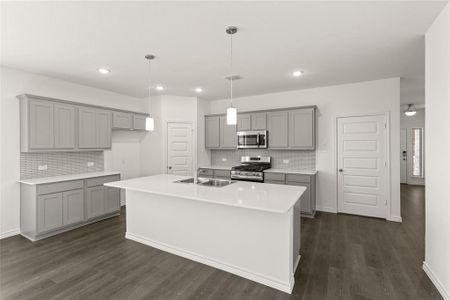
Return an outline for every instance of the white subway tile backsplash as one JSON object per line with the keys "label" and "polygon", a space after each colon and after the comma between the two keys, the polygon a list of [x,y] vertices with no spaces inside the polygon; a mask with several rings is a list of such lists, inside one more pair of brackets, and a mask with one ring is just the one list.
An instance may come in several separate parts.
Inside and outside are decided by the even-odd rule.
{"label": "white subway tile backsplash", "polygon": [[272,168],[281,169],[315,170],[316,166],[316,155],[315,151],[297,151],[283,150],[285,151],[277,150],[251,149],[244,149],[240,150],[211,150],[211,165],[216,166],[234,166],[240,164],[240,157],[248,155],[257,156],[255,155],[267,156],[271,156],[272,160]]}
{"label": "white subway tile backsplash", "polygon": [[[25,179],[46,177],[73,174],[104,171],[104,160],[103,151],[91,151],[89,152],[60,152],[38,153],[21,153],[20,158],[20,175],[21,179]],[[46,169],[42,167],[46,165]]]}

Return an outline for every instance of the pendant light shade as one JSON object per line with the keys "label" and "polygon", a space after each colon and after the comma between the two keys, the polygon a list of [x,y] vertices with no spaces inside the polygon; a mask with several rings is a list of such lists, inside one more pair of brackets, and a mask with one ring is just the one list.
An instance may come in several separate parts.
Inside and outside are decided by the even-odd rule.
{"label": "pendant light shade", "polygon": [[236,125],[237,123],[237,109],[234,107],[228,107],[227,110],[227,125]]}
{"label": "pendant light shade", "polygon": [[409,104],[407,110],[404,111],[404,114],[407,116],[414,116],[416,113],[416,109],[414,105],[415,104]]}
{"label": "pendant light shade", "polygon": [[[149,97],[149,101],[151,101],[151,59],[152,61],[155,57],[154,55],[148,54],[146,56],[145,54],[145,59],[147,59],[149,64],[148,69],[149,82],[148,85]],[[145,119],[145,130],[148,131],[154,131],[154,119],[150,116]]]}
{"label": "pendant light shade", "polygon": [[230,107],[227,108],[227,125],[236,125],[237,123],[237,110],[233,105],[232,100],[233,102],[233,48],[233,36],[237,31],[237,27],[233,26],[230,26],[226,28],[226,33],[230,35],[230,72],[231,70],[230,77]]}

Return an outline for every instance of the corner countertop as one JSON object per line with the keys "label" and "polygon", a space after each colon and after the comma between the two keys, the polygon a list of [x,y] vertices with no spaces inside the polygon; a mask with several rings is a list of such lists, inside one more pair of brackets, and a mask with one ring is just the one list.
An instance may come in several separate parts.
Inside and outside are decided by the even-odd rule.
{"label": "corner countertop", "polygon": [[143,177],[120,181],[105,183],[104,185],[128,190],[161,195],[223,205],[256,210],[274,213],[287,213],[300,199],[301,195],[305,192],[306,188],[301,186],[280,185],[259,183],[242,181],[237,181],[232,184],[222,187],[213,187],[190,183],[177,183],[174,181],[191,178],[186,176],[163,174],[158,175]]}
{"label": "corner countertop", "polygon": [[38,178],[26,179],[17,181],[24,184],[33,185],[60,182],[67,181],[76,180],[99,177],[114,175],[120,175],[120,172],[110,171],[102,171],[100,172],[93,172],[87,173],[73,174],[57,176]]}
{"label": "corner countertop", "polygon": [[309,175],[313,175],[317,174],[317,171],[315,170],[307,170],[289,169],[271,169],[273,168],[265,170],[264,171],[264,172],[271,173],[275,173],[292,174],[296,174]]}

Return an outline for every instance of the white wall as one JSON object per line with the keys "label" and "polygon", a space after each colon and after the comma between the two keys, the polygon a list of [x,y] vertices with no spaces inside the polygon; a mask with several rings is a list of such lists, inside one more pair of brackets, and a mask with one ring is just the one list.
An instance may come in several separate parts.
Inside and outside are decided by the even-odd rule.
{"label": "white wall", "polygon": [[[391,171],[391,213],[388,219],[401,222],[400,209],[400,159],[398,154],[400,150],[400,78],[395,78],[358,83],[310,89],[268,94],[233,99],[233,103],[241,112],[246,111],[290,107],[312,105],[318,105],[318,117],[316,163],[316,167],[319,172],[317,186],[317,210],[337,212],[336,182],[336,171],[334,166],[335,154],[335,117],[342,115],[357,115],[375,113],[390,113]],[[230,101],[225,99],[211,102],[211,113],[224,113]]]}
{"label": "white wall", "polygon": [[[425,181],[424,177],[415,177],[412,175],[413,171],[412,164],[412,152],[413,154],[412,147],[413,147],[412,142],[412,129],[415,128],[425,128],[425,109],[417,109],[417,113],[413,116],[408,116],[404,115],[403,110],[405,109],[401,109],[400,118],[400,126],[402,129],[406,129],[407,135],[407,184],[420,185],[424,185]],[[424,129],[424,135],[426,135],[426,130]],[[425,165],[425,156],[424,158],[424,167]],[[424,154],[425,152],[425,146],[424,148]]]}
{"label": "white wall", "polygon": [[426,35],[426,109],[425,125],[427,130],[426,137],[426,209],[425,256],[424,269],[441,293],[444,299],[450,299],[450,155],[450,43],[450,4],[448,4],[429,29]]}
{"label": "white wall", "polygon": [[[17,181],[20,176],[20,151],[19,102],[16,96],[20,94],[27,93],[104,106],[146,112],[143,100],[136,98],[90,87],[80,85],[48,77],[8,68],[1,66],[1,130],[0,135],[1,139],[1,164],[0,233],[0,237],[18,233],[19,227],[19,210],[20,190]],[[138,174],[139,157],[138,144],[139,136],[123,135],[119,133],[113,135],[112,151],[105,151],[105,168],[117,170],[123,173],[124,177],[134,176]]]}

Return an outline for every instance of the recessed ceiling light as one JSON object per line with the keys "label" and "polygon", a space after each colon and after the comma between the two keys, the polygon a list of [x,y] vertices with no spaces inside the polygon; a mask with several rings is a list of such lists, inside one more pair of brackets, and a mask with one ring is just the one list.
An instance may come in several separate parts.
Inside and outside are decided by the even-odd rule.
{"label": "recessed ceiling light", "polygon": [[301,77],[299,76],[303,75],[303,71],[297,70],[295,71],[291,74],[295,77]]}
{"label": "recessed ceiling light", "polygon": [[161,85],[157,85],[156,88],[156,90],[160,91],[164,90],[164,87]]}
{"label": "recessed ceiling light", "polygon": [[99,68],[98,71],[99,73],[104,74],[109,74],[111,71],[109,69],[103,68]]}
{"label": "recessed ceiling light", "polygon": [[197,87],[196,89],[195,87],[195,92],[199,93],[203,92],[203,89],[201,87]]}

